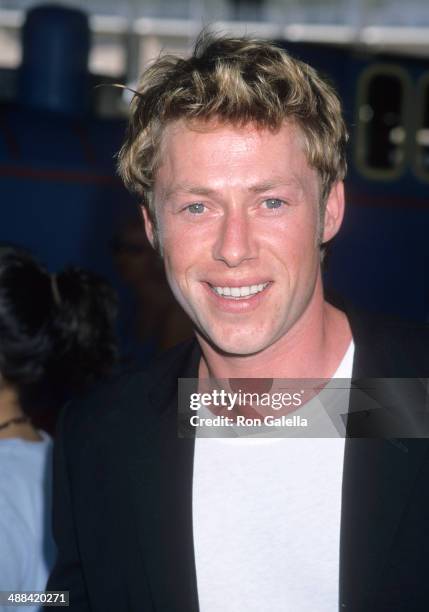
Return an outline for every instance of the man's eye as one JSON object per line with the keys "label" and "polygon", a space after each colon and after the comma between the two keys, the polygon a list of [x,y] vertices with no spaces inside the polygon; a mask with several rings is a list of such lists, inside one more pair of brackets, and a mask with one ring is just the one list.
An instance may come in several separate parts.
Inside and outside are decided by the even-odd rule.
{"label": "man's eye", "polygon": [[264,201],[265,207],[268,209],[278,209],[282,207],[285,203],[284,201],[277,198],[271,198]]}
{"label": "man's eye", "polygon": [[187,210],[192,214],[199,214],[203,213],[205,209],[205,205],[201,203],[195,203],[186,207],[186,211]]}

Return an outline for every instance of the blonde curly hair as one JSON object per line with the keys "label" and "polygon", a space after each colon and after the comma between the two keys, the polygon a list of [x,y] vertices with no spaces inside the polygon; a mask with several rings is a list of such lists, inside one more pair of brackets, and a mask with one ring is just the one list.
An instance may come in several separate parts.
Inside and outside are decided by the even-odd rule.
{"label": "blonde curly hair", "polygon": [[348,138],[339,99],[333,87],[319,76],[312,67],[292,57],[284,50],[269,42],[245,37],[235,38],[215,36],[204,33],[197,40],[192,56],[186,59],[170,55],[161,56],[143,73],[131,104],[131,112],[126,139],[119,153],[118,171],[126,186],[141,198],[153,220],[155,219],[151,195],[160,155],[160,144],[163,131],[170,122],[181,119],[206,122],[212,120],[241,125],[252,123],[274,130],[279,129],[285,120],[292,120],[301,128],[308,164],[317,170],[321,181],[320,213],[323,218],[326,200],[334,183],[343,179],[346,173],[345,146]]}

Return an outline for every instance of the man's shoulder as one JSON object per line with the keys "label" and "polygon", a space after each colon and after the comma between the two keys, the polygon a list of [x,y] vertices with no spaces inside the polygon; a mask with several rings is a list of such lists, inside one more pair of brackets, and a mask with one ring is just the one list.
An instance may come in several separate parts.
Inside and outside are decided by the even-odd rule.
{"label": "man's shoulder", "polygon": [[78,397],[67,404],[63,409],[60,419],[60,429],[66,427],[68,437],[95,435],[123,422],[131,422],[136,418],[149,424],[158,417],[160,404],[177,390],[177,379],[182,373],[196,351],[196,341],[187,341],[172,348],[153,361],[153,363],[144,369],[123,373],[99,384],[89,392]]}
{"label": "man's shoulder", "polygon": [[[407,344],[418,350],[420,347],[423,353],[427,352],[427,342],[429,338],[429,326],[391,316],[376,315],[362,312],[358,313],[354,312],[350,317],[359,342],[364,344],[373,343],[377,343],[390,344],[399,348],[406,348]],[[423,350],[426,345],[426,351]]]}
{"label": "man's shoulder", "polygon": [[374,376],[415,377],[429,377],[429,326],[400,319],[395,317],[376,315],[354,311],[347,313],[356,347],[362,360],[371,363],[380,365],[380,374],[374,372]]}

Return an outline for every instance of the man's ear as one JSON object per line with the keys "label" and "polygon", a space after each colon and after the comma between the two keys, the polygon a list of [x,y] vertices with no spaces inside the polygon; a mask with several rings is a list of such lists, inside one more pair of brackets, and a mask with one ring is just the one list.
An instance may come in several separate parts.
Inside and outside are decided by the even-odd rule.
{"label": "man's ear", "polygon": [[344,214],[345,199],[344,192],[344,184],[342,180],[333,185],[327,200],[324,217],[324,222],[322,243],[328,242],[330,240],[336,235],[340,228],[343,220]]}
{"label": "man's ear", "polygon": [[146,235],[152,247],[155,249],[157,248],[157,242],[156,231],[150,214],[145,204],[140,204],[140,208],[144,223]]}

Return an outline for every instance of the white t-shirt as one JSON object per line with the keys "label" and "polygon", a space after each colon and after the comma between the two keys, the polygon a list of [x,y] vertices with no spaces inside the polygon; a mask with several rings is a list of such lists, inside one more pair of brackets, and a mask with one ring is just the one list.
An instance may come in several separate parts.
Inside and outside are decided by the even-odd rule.
{"label": "white t-shirt", "polygon": [[[51,438],[41,430],[42,441],[32,442],[16,438],[4,439],[0,440],[0,590],[6,591],[13,590],[24,591],[45,590],[49,572],[53,564],[55,551],[51,530],[52,443]],[[35,612],[40,610],[40,606],[25,606],[26,612]],[[0,612],[17,609],[0,605]]]}
{"label": "white t-shirt", "polygon": [[[331,437],[259,438],[196,438],[193,481],[193,528],[198,591],[201,612],[332,612],[338,608],[339,547],[342,475],[345,439],[333,428]],[[351,378],[354,348],[352,342],[333,378]],[[314,416],[323,411],[322,426],[332,427],[332,423],[316,398],[298,410]],[[336,413],[347,412],[348,392],[344,392],[342,408],[336,407]]]}

